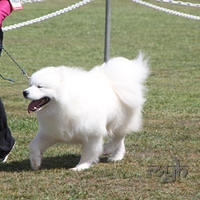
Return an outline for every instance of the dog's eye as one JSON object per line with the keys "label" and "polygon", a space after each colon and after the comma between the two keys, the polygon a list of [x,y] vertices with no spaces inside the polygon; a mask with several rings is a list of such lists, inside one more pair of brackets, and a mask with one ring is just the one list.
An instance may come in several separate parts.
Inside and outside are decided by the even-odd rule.
{"label": "dog's eye", "polygon": [[36,86],[39,88],[42,88],[42,86],[40,85]]}

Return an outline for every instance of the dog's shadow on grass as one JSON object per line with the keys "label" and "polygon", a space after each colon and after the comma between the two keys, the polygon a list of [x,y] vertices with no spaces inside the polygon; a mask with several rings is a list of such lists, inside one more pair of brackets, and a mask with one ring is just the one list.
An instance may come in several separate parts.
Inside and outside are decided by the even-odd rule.
{"label": "dog's shadow on grass", "polygon": [[[61,169],[62,168],[66,169],[70,169],[76,166],[78,163],[80,159],[80,155],[72,154],[68,155],[65,155],[53,157],[44,157],[42,160],[42,164],[40,170]],[[27,160],[9,162],[7,163],[0,163],[0,173],[1,171],[10,172],[15,172],[28,171],[32,171],[29,159],[25,159]],[[105,163],[107,162],[107,158],[105,157],[104,157],[100,159],[100,162]]]}
{"label": "dog's shadow on grass", "polygon": [[[41,170],[46,169],[59,169],[63,168],[68,169],[75,167],[78,163],[80,159],[80,155],[70,154],[72,155],[67,155],[52,157],[44,157],[42,160]],[[29,171],[33,170],[31,168],[29,159],[25,159],[27,160],[9,162],[7,163],[0,163],[0,173],[1,171],[12,172]]]}

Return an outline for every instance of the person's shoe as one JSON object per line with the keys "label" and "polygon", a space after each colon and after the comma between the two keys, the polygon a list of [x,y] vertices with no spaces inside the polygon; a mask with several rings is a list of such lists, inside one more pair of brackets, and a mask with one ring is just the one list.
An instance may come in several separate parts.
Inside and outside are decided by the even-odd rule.
{"label": "person's shoe", "polygon": [[0,159],[0,162],[5,163],[7,160],[9,154],[8,153],[5,157]]}
{"label": "person's shoe", "polygon": [[[11,151],[5,156],[6,157],[0,158],[0,162],[5,163],[6,162]],[[11,150],[14,148],[15,144],[14,144]]]}

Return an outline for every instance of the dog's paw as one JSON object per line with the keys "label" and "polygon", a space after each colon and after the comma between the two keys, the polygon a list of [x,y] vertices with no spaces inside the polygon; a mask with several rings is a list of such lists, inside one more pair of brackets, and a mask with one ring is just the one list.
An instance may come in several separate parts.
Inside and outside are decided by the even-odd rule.
{"label": "dog's paw", "polygon": [[91,167],[91,164],[89,163],[82,163],[84,164],[79,164],[75,167],[70,170],[77,171],[81,171],[87,169]]}
{"label": "dog's paw", "polygon": [[115,154],[114,154],[110,157],[108,158],[108,162],[114,162],[122,160],[124,157],[125,152],[119,152]]}
{"label": "dog's paw", "polygon": [[31,168],[34,170],[39,170],[41,165],[41,159],[32,159],[34,158],[30,159]]}
{"label": "dog's paw", "polygon": [[112,156],[108,158],[108,162],[114,162],[119,161],[123,159],[123,157],[120,157]]}
{"label": "dog's paw", "polygon": [[31,168],[35,171],[40,169],[40,165],[38,165],[35,163],[31,163]]}

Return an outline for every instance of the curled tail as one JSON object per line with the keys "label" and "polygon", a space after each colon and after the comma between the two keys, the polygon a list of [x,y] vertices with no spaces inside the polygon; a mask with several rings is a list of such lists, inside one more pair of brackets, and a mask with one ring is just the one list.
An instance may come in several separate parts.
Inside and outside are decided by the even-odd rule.
{"label": "curled tail", "polygon": [[125,58],[121,57],[119,57],[113,58],[106,63],[102,66],[104,72],[111,82],[113,89],[118,96],[121,101],[129,107],[133,108],[138,107],[142,107],[142,106],[145,101],[144,95],[145,91],[145,88],[144,83],[147,78],[149,74],[148,59],[145,59],[143,54],[141,53],[140,52],[137,58],[133,60],[129,60]]}

